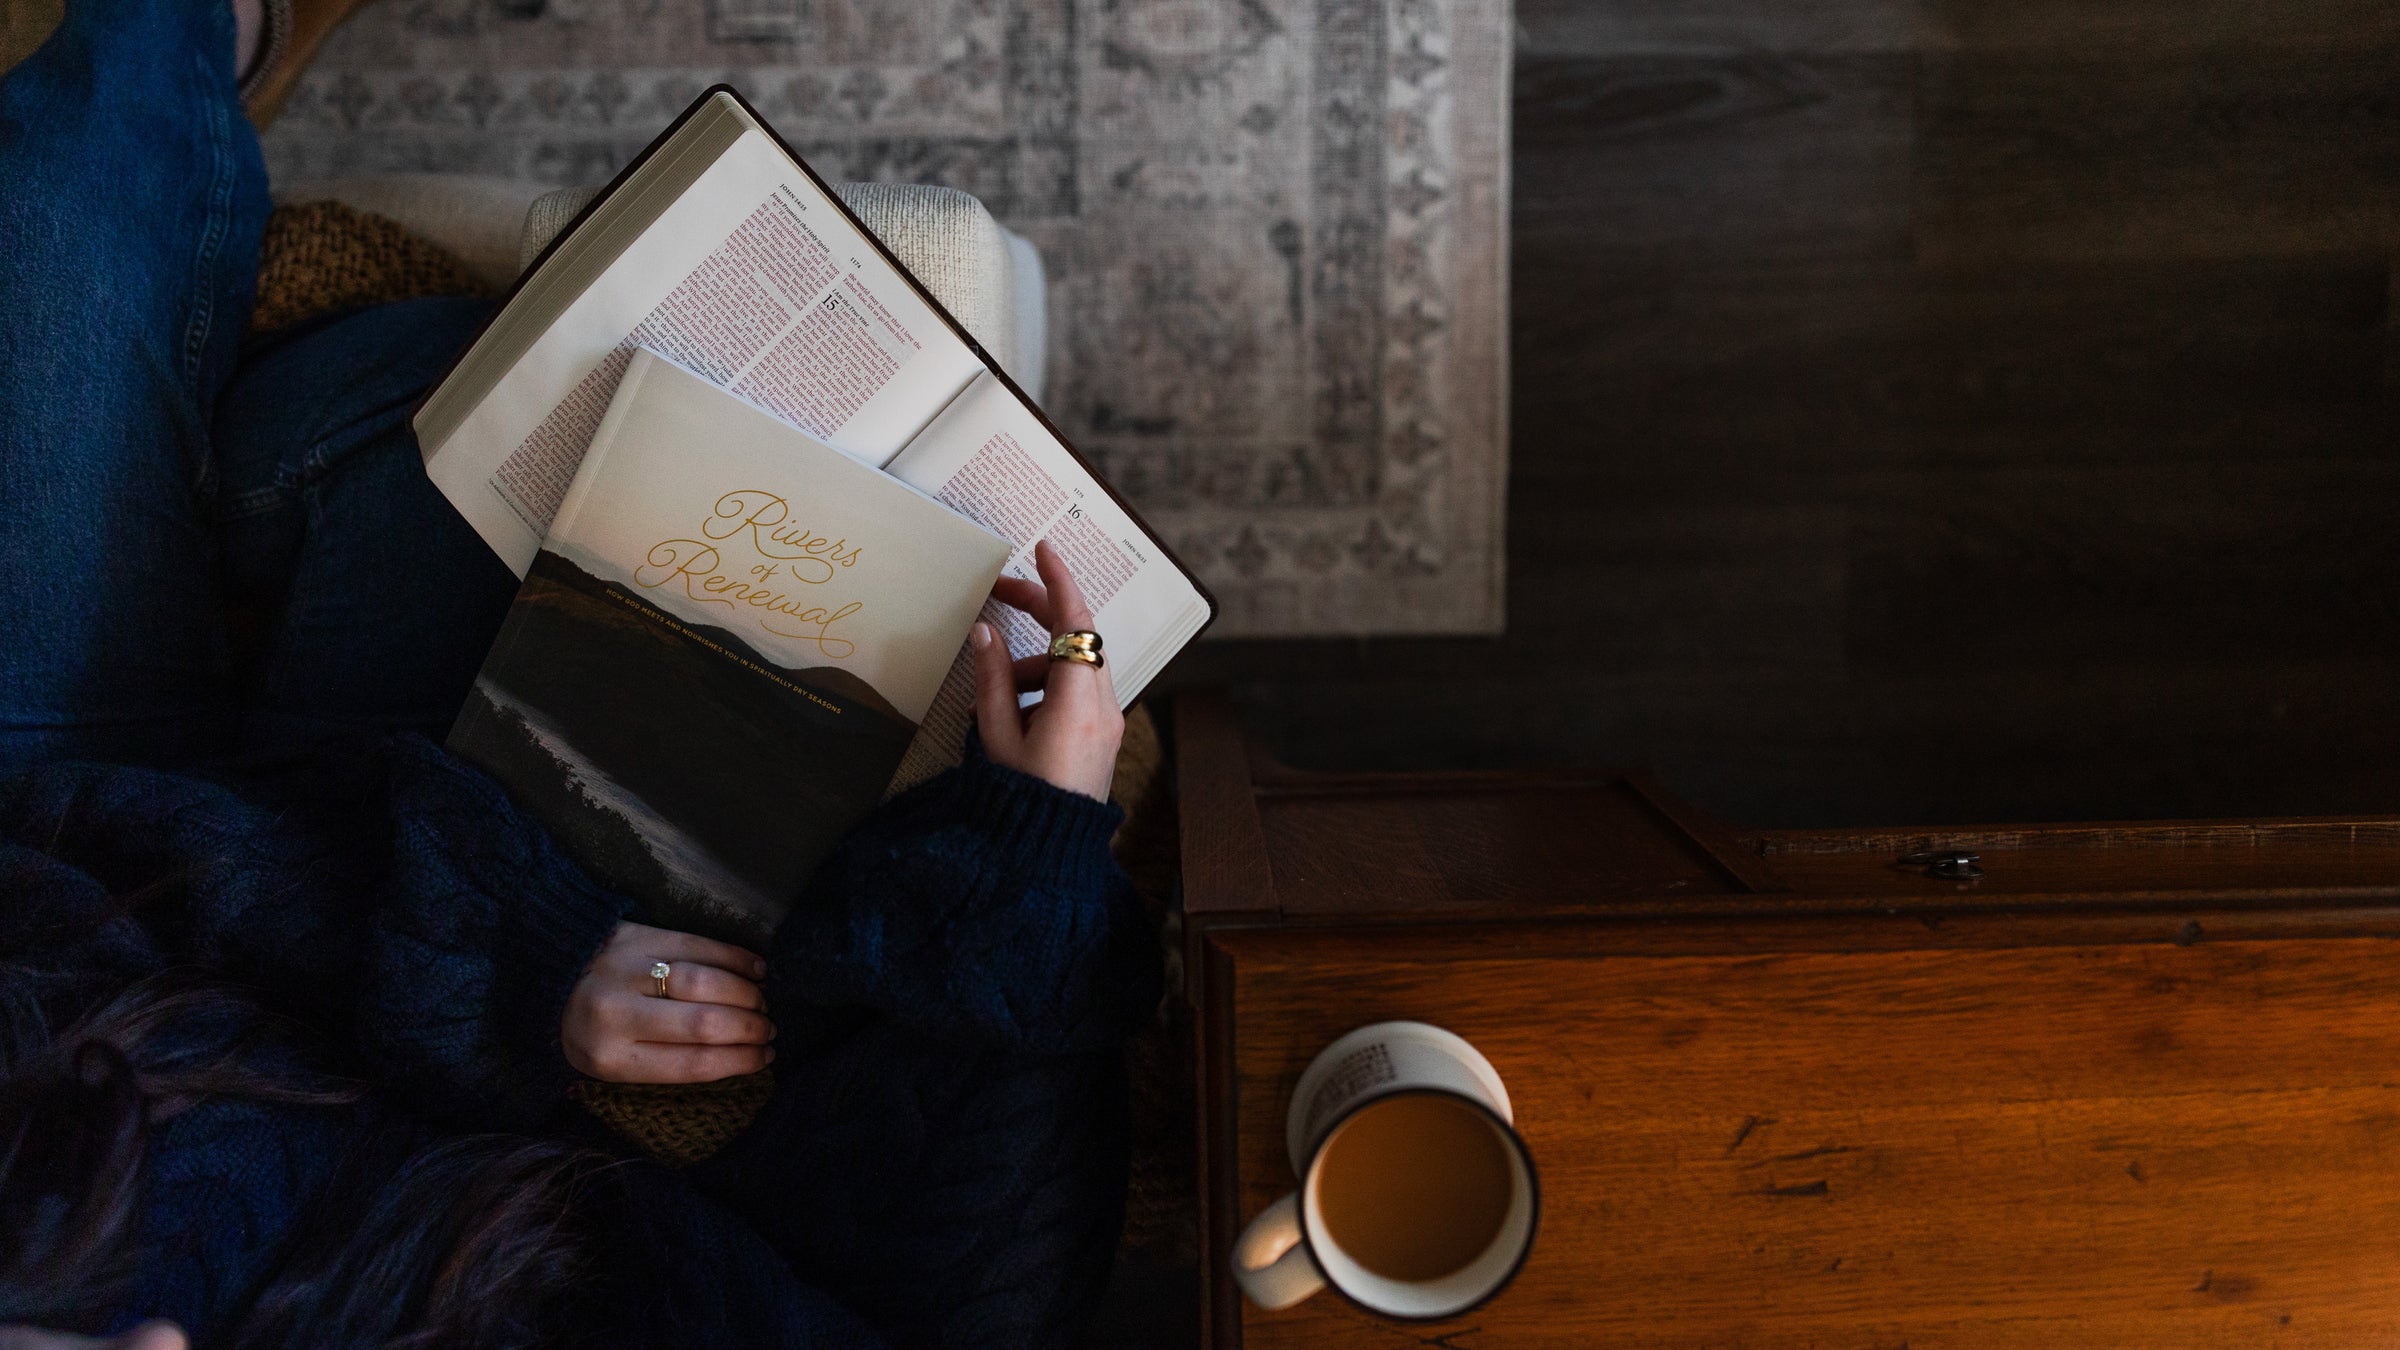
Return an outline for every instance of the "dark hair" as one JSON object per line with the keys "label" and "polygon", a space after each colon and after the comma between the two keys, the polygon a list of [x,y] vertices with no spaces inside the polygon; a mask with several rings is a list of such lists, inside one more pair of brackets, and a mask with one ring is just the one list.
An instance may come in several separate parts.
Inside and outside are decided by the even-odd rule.
{"label": "dark hair", "polygon": [[295,1217],[262,1281],[210,1339],[228,1346],[528,1346],[540,1343],[585,1264],[588,1243],[578,1200],[609,1160],[566,1144],[505,1135],[435,1136],[423,1126],[370,1102],[365,1083],[314,1070],[308,1036],[232,986],[198,972],[169,972],[128,984],[61,1032],[52,1035],[30,990],[58,974],[0,968],[0,1153],[0,1321],[93,1329],[118,1309],[138,1266],[146,1149],[154,1128],[204,1100],[229,1098],[350,1112],[356,1123],[343,1161]]}

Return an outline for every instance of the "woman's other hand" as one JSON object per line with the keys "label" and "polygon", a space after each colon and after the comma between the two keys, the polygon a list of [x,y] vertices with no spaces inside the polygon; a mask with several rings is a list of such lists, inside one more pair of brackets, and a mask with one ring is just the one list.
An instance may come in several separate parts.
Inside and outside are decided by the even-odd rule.
{"label": "woman's other hand", "polygon": [[[977,671],[977,721],[985,752],[993,761],[1095,799],[1107,800],[1124,723],[1107,667],[1068,660],[1052,661],[1044,651],[1013,662],[989,624],[978,622],[971,633]],[[1093,616],[1072,574],[1048,541],[1036,545],[1035,560],[1041,583],[1003,575],[994,586],[994,597],[1027,613],[1052,634],[1093,629]],[[1019,694],[1040,688],[1044,699],[1029,710],[1019,710]]]}
{"label": "woman's other hand", "polygon": [[[562,1017],[561,1041],[571,1067],[590,1077],[618,1083],[698,1083],[756,1072],[773,1060],[773,1026],[763,1012],[764,1000],[757,981],[765,976],[765,960],[746,949],[670,930],[621,921],[570,995]],[[658,995],[652,967],[660,961],[670,966],[665,997]]]}

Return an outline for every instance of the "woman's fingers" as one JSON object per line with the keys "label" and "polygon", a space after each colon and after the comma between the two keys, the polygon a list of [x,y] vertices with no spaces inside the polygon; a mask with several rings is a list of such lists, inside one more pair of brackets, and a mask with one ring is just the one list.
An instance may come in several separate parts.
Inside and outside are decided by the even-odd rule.
{"label": "woman's fingers", "polygon": [[757,1011],[720,1004],[692,1003],[622,992],[599,1000],[582,1021],[572,1019],[562,1035],[572,1067],[601,1080],[625,1083],[700,1082],[757,1071],[773,1059],[773,1025]]}
{"label": "woman's fingers", "polygon": [[[606,1081],[657,1083],[700,1082],[756,1071],[772,1059],[773,1025],[764,1014],[764,998],[756,980],[764,977],[764,959],[743,948],[686,933],[621,921],[571,992],[561,1016],[560,1043],[568,1063],[578,1071]],[[651,970],[657,961],[669,962],[668,997],[657,997]]]}
{"label": "woman's fingers", "polygon": [[1042,688],[1048,672],[1050,662],[1046,650],[1013,659],[1009,664],[1017,691],[1021,693],[1029,692]]}
{"label": "woman's fingers", "polygon": [[1093,617],[1079,585],[1056,549],[1045,540],[1037,544],[1035,552],[1036,568],[1042,579],[1052,613],[1052,621],[1044,623],[1054,635],[1062,632],[1093,629]]}
{"label": "woman's fingers", "polygon": [[771,1045],[688,1045],[635,1042],[615,1048],[606,1078],[610,1081],[629,1083],[688,1083],[707,1082],[756,1072],[766,1067],[775,1056]]}
{"label": "woman's fingers", "polygon": [[1036,581],[1004,574],[995,581],[992,595],[1002,603],[1025,612],[1046,630],[1051,629],[1051,603],[1046,588]]}
{"label": "woman's fingers", "polygon": [[[677,1002],[718,1005],[761,1011],[766,1004],[759,984],[732,972],[696,961],[671,961],[665,999]],[[655,983],[646,967],[639,972],[641,993],[655,997]]]}
{"label": "woman's fingers", "polygon": [[774,1038],[773,1024],[760,1012],[726,1005],[644,997],[627,1011],[624,1033],[632,1042],[701,1045],[764,1045]]}
{"label": "woman's fingers", "polygon": [[[977,622],[970,635],[976,678],[976,715],[986,752],[996,763],[1036,776],[1060,788],[1106,800],[1124,724],[1105,665],[1050,658],[1046,650],[1014,659],[989,623]],[[1038,541],[1032,558],[1041,582],[1005,576],[993,586],[994,599],[1035,617],[1052,635],[1094,628],[1090,605],[1055,546]],[[1041,688],[1041,701],[1030,711],[1020,710],[1020,694]]]}
{"label": "woman's fingers", "polygon": [[1012,673],[1018,693],[1027,693],[1044,687],[1052,661],[1045,650],[1016,660],[1012,664]]}
{"label": "woman's fingers", "polygon": [[763,977],[767,965],[762,957],[741,947],[687,933],[664,929],[652,929],[644,936],[649,940],[636,945],[633,955],[645,962],[666,961],[670,963],[685,961],[708,964],[730,972],[750,972],[753,978]]}
{"label": "woman's fingers", "polygon": [[703,963],[755,979],[763,977],[767,965],[761,956],[742,947],[675,930],[628,922],[620,922],[605,945],[600,962],[641,970],[646,978],[649,967],[658,961]]}
{"label": "woman's fingers", "polygon": [[[1051,630],[1054,636],[1064,632],[1093,630],[1092,614],[1075,579],[1056,549],[1043,540],[1035,547],[1035,566],[1043,579],[1055,620]],[[1056,698],[1063,700],[1061,711],[1079,709],[1084,700],[1094,698],[1099,685],[1100,668],[1079,661],[1063,660],[1050,663],[1051,669],[1044,674],[1045,704]]]}
{"label": "woman's fingers", "polygon": [[990,624],[978,621],[969,634],[976,667],[976,723],[987,751],[1004,763],[1014,764],[1023,739],[1023,727],[1018,707],[1015,673],[1007,651]]}

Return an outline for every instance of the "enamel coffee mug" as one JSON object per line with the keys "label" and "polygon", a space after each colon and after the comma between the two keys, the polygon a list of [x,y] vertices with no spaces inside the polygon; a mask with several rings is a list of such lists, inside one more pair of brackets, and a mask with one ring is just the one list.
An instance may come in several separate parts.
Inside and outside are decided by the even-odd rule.
{"label": "enamel coffee mug", "polygon": [[1487,1059],[1456,1034],[1423,1023],[1394,1020],[1363,1027],[1339,1039],[1317,1056],[1299,1078],[1287,1116],[1287,1148],[1301,1188],[1262,1211],[1237,1240],[1232,1255],[1233,1276],[1248,1298],[1267,1310],[1289,1307],[1328,1286],[1371,1313],[1412,1321],[1445,1318],[1467,1311],[1496,1294],[1511,1280],[1530,1250],[1538,1220],[1539,1188],[1530,1153],[1516,1131],[1507,1089]]}

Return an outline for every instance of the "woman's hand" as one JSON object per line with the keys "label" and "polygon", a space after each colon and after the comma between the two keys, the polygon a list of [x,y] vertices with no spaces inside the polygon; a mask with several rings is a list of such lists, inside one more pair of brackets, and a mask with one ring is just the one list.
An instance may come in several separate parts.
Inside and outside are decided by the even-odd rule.
{"label": "woman's hand", "polygon": [[[764,977],[765,960],[742,948],[670,930],[621,921],[570,995],[562,1017],[561,1040],[570,1066],[590,1077],[619,1083],[690,1083],[711,1081],[758,1071],[772,1061],[774,1028],[763,1012],[764,998],[756,981]],[[671,965],[665,997],[658,996],[652,966],[661,960]]]}
{"label": "woman's hand", "polygon": [[[1050,658],[1043,651],[1013,662],[989,624],[977,623],[971,633],[978,680],[976,715],[985,752],[996,762],[1102,801],[1107,799],[1124,724],[1107,667]],[[1042,584],[1004,575],[995,584],[994,597],[1027,613],[1052,634],[1093,628],[1093,616],[1073,576],[1047,540],[1036,545],[1035,562]],[[1021,713],[1018,694],[1038,688],[1044,691],[1042,702]]]}

